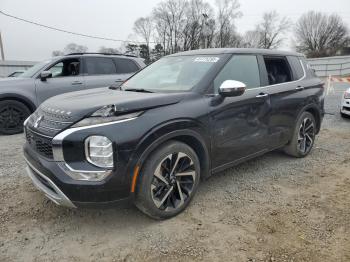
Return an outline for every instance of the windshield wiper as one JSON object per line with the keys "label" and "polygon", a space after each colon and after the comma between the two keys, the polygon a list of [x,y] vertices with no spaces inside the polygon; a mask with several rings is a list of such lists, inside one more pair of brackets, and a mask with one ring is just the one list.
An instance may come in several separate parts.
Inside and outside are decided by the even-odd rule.
{"label": "windshield wiper", "polygon": [[148,93],[154,93],[152,91],[144,89],[130,88],[126,88],[128,89],[123,89],[123,91],[139,92]]}

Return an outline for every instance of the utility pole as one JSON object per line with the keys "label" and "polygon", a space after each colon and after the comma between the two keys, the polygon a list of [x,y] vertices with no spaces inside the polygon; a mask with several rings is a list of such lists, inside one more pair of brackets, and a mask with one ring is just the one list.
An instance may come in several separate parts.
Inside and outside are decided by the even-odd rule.
{"label": "utility pole", "polygon": [[207,40],[208,34],[209,36],[208,31],[208,18],[209,18],[207,14],[205,13],[202,14],[202,15],[204,19],[204,22],[202,28],[202,33],[204,37],[204,47],[205,49],[208,48]]}
{"label": "utility pole", "polygon": [[2,60],[5,60],[4,51],[2,39],[1,30],[0,32],[0,42],[1,56]]}

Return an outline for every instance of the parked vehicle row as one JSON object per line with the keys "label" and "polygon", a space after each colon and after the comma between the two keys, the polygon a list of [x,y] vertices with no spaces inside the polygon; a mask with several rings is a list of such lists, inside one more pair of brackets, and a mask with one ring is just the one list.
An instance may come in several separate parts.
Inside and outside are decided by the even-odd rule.
{"label": "parked vehicle row", "polygon": [[107,87],[113,85],[119,85],[133,74],[146,66],[142,59],[128,56],[101,54],[84,54],[77,53],[61,57],[57,57],[37,64],[17,77],[2,79],[0,81],[0,133],[5,134],[13,134],[23,132],[23,122],[29,115],[35,111],[38,106],[48,98],[64,93],[94,88]]}
{"label": "parked vehicle row", "polygon": [[[175,54],[163,58],[135,74],[120,86],[120,90],[104,89],[94,89],[60,95],[47,100],[25,121],[25,137],[24,155],[28,165],[27,170],[34,184],[50,199],[57,204],[70,207],[115,203],[124,200],[132,200],[142,212],[156,219],[170,218],[182,212],[194,197],[201,180],[232,166],[275,149],[283,148],[285,152],[294,157],[305,157],[311,150],[320,128],[324,113],[324,84],[307,65],[304,57],[298,53],[255,49],[206,49]],[[77,58],[69,56],[68,64],[77,68]],[[89,71],[89,66],[83,66],[83,72]],[[46,80],[38,79],[44,85]],[[40,75],[47,80],[45,73]],[[63,61],[62,68],[67,67]],[[65,70],[59,69],[60,74]]]}

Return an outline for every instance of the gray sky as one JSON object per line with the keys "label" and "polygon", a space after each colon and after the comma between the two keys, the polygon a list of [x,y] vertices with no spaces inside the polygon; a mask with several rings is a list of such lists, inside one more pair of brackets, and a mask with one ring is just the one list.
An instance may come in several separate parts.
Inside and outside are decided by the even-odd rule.
{"label": "gray sky", "polygon": [[[0,9],[13,15],[40,23],[75,32],[118,39],[128,39],[133,32],[132,30],[134,21],[139,17],[149,15],[153,7],[161,0],[62,0],[58,1],[38,0],[0,0]],[[45,59],[50,57],[53,50],[62,50],[66,44],[73,42],[87,46],[91,52],[97,51],[100,46],[113,47],[120,47],[119,43],[86,38],[53,31],[8,18],[0,15],[0,29],[2,33],[6,60],[31,60],[36,61]],[[317,0],[240,0],[243,17],[237,20],[236,24],[239,32],[253,29],[255,24],[260,20],[263,12],[272,10],[276,10],[279,14],[287,16],[294,21],[304,12],[311,10],[321,11],[329,13],[338,13],[350,27],[350,0],[342,0],[325,1]],[[289,40],[282,49],[290,49]],[[214,8],[215,0],[208,0]]]}

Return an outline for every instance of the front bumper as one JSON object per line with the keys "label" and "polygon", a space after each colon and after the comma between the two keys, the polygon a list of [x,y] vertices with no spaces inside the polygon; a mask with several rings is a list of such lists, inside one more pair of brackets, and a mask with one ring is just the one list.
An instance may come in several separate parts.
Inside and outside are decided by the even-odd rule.
{"label": "front bumper", "polygon": [[37,188],[44,193],[44,195],[58,205],[64,206],[72,208],[77,207],[102,206],[106,206],[121,202],[130,201],[131,199],[130,187],[125,173],[118,173],[114,172],[106,179],[102,181],[96,182],[78,181],[74,180],[65,173],[59,165],[61,163],[44,158],[25,143],[24,150],[24,157],[27,164],[27,173]]}
{"label": "front bumper", "polygon": [[44,193],[44,195],[58,205],[64,206],[72,208],[76,208],[76,207],[70,200],[56,185],[56,184],[47,177],[37,169],[25,158],[27,165],[26,170],[28,175],[31,179],[33,183],[36,188]]}
{"label": "front bumper", "polygon": [[350,99],[346,99],[344,98],[342,99],[341,112],[343,114],[350,115]]}

